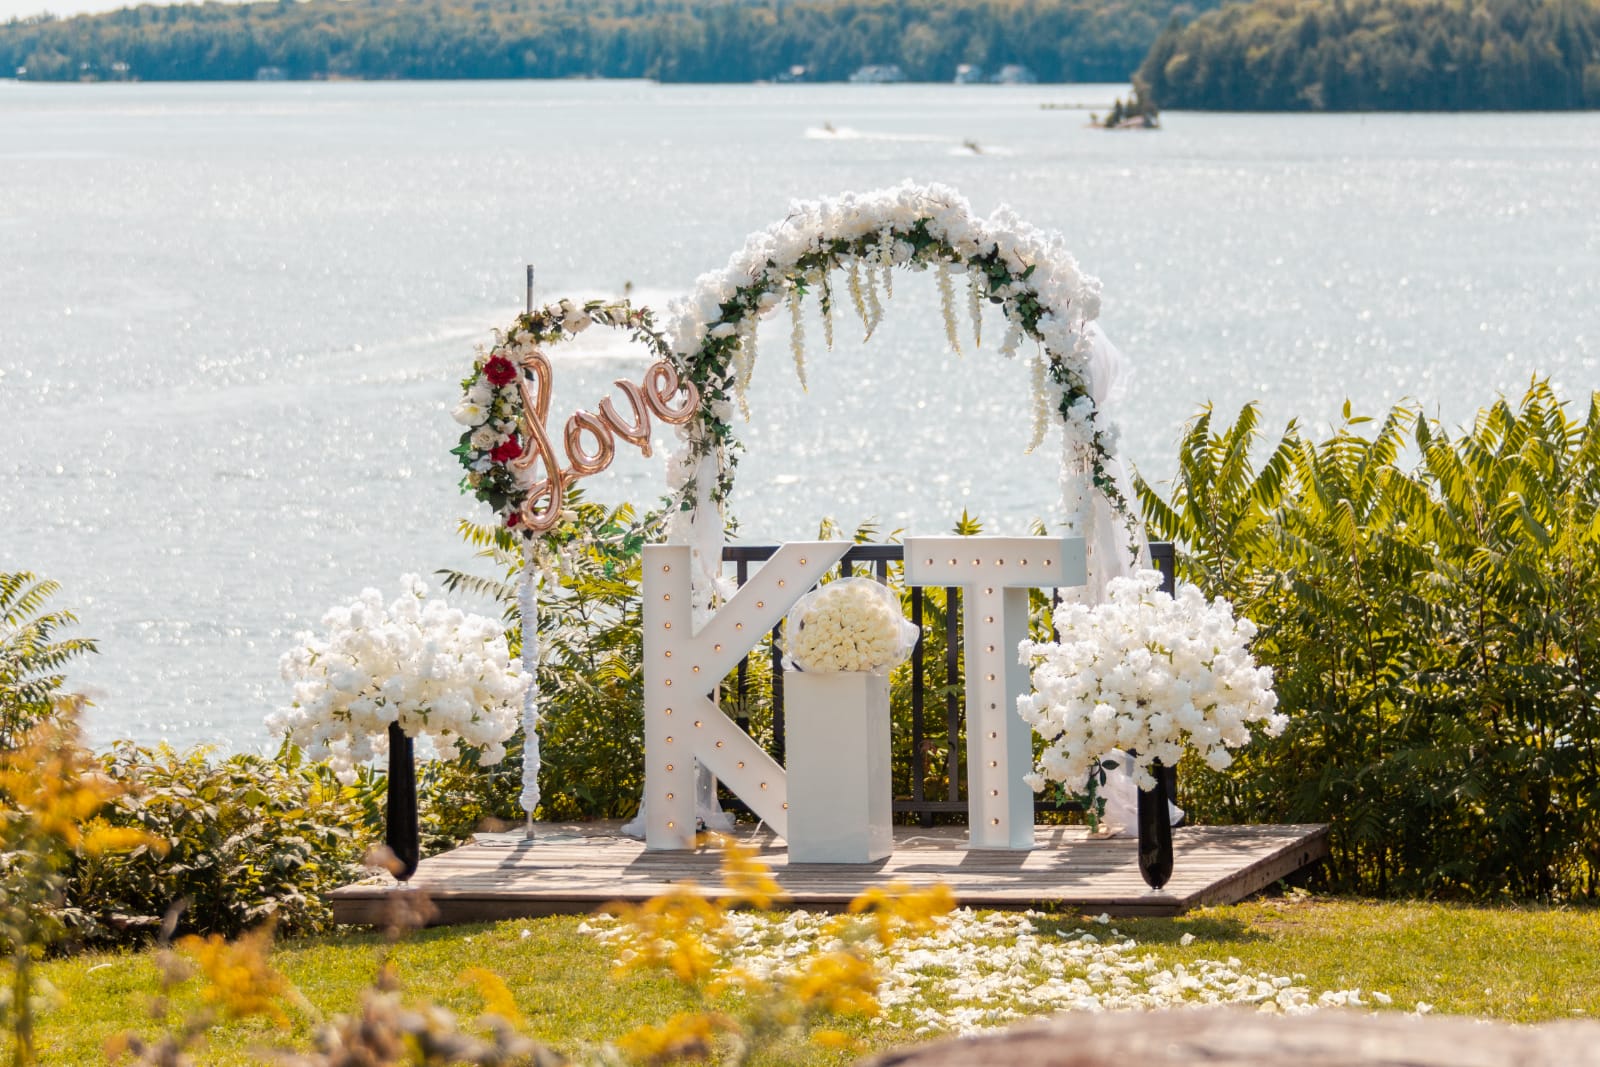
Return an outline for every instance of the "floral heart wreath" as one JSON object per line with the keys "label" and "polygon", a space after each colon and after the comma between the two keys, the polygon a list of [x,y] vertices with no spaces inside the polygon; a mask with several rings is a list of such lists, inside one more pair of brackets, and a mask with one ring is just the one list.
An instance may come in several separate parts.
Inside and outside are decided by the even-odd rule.
{"label": "floral heart wreath", "polygon": [[[655,329],[649,309],[593,300],[580,306],[567,299],[524,314],[475,360],[473,373],[462,381],[463,397],[452,416],[466,428],[453,452],[467,471],[461,487],[495,510],[506,526],[532,537],[548,533],[562,521],[566,494],[576,480],[605,469],[612,460],[618,436],[650,456],[650,416],[678,425],[693,419],[700,400],[694,385],[681,382],[668,343]],[[547,429],[553,373],[544,348],[572,338],[596,324],[626,331],[656,357],[639,384],[622,379],[616,382],[631,410],[625,418],[608,398],[601,401],[596,412],[579,411],[567,420],[561,438],[567,464],[563,467]]]}

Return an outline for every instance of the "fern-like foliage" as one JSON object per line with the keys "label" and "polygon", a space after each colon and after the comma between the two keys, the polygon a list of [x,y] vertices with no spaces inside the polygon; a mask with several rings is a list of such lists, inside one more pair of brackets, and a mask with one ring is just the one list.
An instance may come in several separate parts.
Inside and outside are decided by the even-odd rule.
{"label": "fern-like foliage", "polygon": [[1328,874],[1340,887],[1366,892],[1553,899],[1600,895],[1600,523],[1600,393],[1576,417],[1546,382],[1535,381],[1518,403],[1500,398],[1455,434],[1403,404],[1374,421],[1344,408],[1342,421],[1324,441],[1307,441],[1292,425],[1258,470],[1250,462],[1260,447],[1253,404],[1230,427],[1215,429],[1208,408],[1189,424],[1180,445],[1179,472],[1167,496],[1139,481],[1139,498],[1152,531],[1180,543],[1180,576],[1230,600],[1260,626],[1256,654],[1274,668],[1281,700],[1294,719],[1285,737],[1256,745],[1222,775],[1194,766],[1185,775],[1187,804],[1205,819],[1333,822],[1335,849]]}
{"label": "fern-like foliage", "polygon": [[48,609],[50,599],[59,591],[59,584],[27,572],[0,572],[0,749],[11,750],[34,724],[52,717],[65,679],[65,667],[74,659],[97,650],[94,640],[80,637],[60,638],[58,632],[76,624],[77,618],[69,611]]}

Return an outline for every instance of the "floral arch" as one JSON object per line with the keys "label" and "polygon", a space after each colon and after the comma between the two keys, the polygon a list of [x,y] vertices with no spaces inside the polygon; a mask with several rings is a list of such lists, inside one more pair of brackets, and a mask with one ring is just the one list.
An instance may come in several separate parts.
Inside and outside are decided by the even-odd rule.
{"label": "floral arch", "polygon": [[804,298],[815,293],[820,303],[827,346],[833,347],[833,314],[845,300],[871,336],[893,291],[893,268],[935,271],[947,337],[960,350],[955,275],[966,275],[965,303],[975,342],[980,344],[982,302],[999,304],[1008,323],[1000,354],[1012,358],[1031,340],[1032,448],[1041,443],[1053,421],[1061,425],[1060,507],[1064,533],[1086,537],[1089,555],[1089,587],[1095,600],[1108,579],[1129,572],[1146,552],[1116,450],[1116,431],[1104,412],[1119,373],[1120,357],[1094,324],[1100,305],[1099,281],[1082,273],[1058,235],[1039,231],[1003,208],[986,219],[977,218],[962,195],[947,187],[907,183],[883,190],[795,204],[786,218],[751,236],[725,269],[701,275],[691,296],[673,306],[669,329],[679,374],[700,393],[695,415],[678,427],[681,445],[669,463],[669,538],[694,549],[697,603],[708,605],[718,577],[729,501],[741,446],[731,424],[736,406],[749,415],[745,394],[755,364],[758,321],[786,305],[792,321],[791,354],[803,386],[806,372],[802,314]]}
{"label": "floral arch", "polygon": [[[745,394],[756,361],[757,324],[786,305],[792,322],[790,351],[803,386],[805,379],[804,299],[814,293],[821,305],[826,343],[832,347],[835,310],[847,303],[870,336],[883,317],[896,268],[935,271],[949,343],[961,347],[955,275],[966,275],[965,307],[978,345],[984,301],[1001,306],[1007,325],[1000,354],[1017,359],[1028,341],[1033,399],[1032,450],[1058,422],[1063,430],[1059,485],[1061,534],[1085,538],[1088,600],[1101,600],[1106,583],[1148,561],[1142,530],[1133,511],[1107,410],[1119,374],[1121,357],[1094,325],[1100,302],[1098,281],[1082,273],[1058,235],[1038,231],[1003,208],[984,220],[952,189],[906,183],[884,190],[796,204],[785,219],[751,236],[725,269],[701,276],[690,297],[674,304],[666,337],[657,331],[649,309],[595,301],[580,307],[569,300],[527,313],[486,352],[480,351],[454,417],[466,427],[455,453],[467,471],[462,487],[488,504],[524,537],[526,564],[519,587],[524,671],[536,674],[538,583],[554,563],[553,545],[568,533],[562,499],[572,482],[605,468],[617,438],[650,453],[650,417],[676,426],[681,446],[669,461],[668,540],[691,549],[694,607],[707,612],[728,591],[719,578],[729,502],[740,446],[732,424],[736,407],[749,415]],[[595,324],[627,332],[656,357],[641,383],[618,382],[630,411],[620,414],[609,401],[565,420],[563,466],[548,427],[552,371],[540,347],[561,343]],[[538,692],[535,683],[524,692],[523,808],[531,815],[539,801]]]}

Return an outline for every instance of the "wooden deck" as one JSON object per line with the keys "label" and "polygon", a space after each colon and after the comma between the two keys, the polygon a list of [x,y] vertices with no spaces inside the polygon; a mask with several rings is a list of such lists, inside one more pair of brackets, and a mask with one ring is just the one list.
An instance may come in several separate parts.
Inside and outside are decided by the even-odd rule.
{"label": "wooden deck", "polygon": [[[945,882],[963,905],[1008,908],[1055,906],[1111,915],[1175,915],[1197,906],[1237,902],[1327,855],[1327,827],[1320,825],[1255,825],[1222,827],[1186,827],[1174,831],[1174,875],[1161,892],[1148,890],[1137,871],[1135,839],[1088,840],[1082,827],[1039,826],[1033,852],[966,850],[964,827],[896,827],[896,850],[888,859],[867,865],[789,865],[784,843],[766,831],[737,831],[737,837],[756,845],[796,908],[840,909],[866,887],[898,880],[920,887]],[[642,901],[688,879],[716,893],[719,857],[715,851],[648,852],[642,842],[619,835],[616,822],[537,826],[531,841],[521,833],[480,835],[474,842],[423,861],[407,887],[384,876],[335,890],[330,897],[337,922],[378,925],[389,923],[394,911],[425,893],[436,912],[430,921],[443,924],[592,911],[612,901]]]}

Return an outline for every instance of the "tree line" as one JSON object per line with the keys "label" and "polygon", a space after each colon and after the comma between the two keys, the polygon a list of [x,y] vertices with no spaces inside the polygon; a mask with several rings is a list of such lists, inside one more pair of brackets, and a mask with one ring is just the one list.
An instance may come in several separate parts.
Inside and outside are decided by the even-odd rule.
{"label": "tree line", "polygon": [[1256,0],[1211,11],[1185,25],[1169,24],[1136,74],[1141,87],[1163,108],[1250,110],[1372,110],[1566,109],[1600,107],[1600,0],[1337,0],[1309,5],[1301,0]]}
{"label": "tree line", "polygon": [[0,26],[0,73],[36,80],[132,79],[153,80],[248,80],[263,74],[293,78],[645,78],[668,82],[744,82],[790,76],[799,67],[807,80],[842,80],[866,64],[897,64],[911,81],[950,81],[962,63],[992,70],[1007,64],[1024,64],[1041,81],[1126,81],[1171,15],[1214,6],[1215,0],[1126,0],[309,0],[248,3],[147,6],[92,16],[14,20]]}

